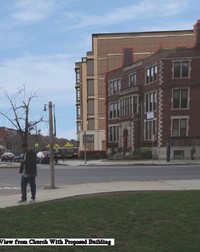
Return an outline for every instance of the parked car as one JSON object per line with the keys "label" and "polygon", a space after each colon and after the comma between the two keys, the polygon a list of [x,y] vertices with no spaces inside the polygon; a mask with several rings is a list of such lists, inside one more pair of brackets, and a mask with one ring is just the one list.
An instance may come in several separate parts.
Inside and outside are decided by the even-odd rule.
{"label": "parked car", "polygon": [[37,163],[44,164],[49,164],[50,162],[50,152],[48,151],[41,151],[37,153]]}
{"label": "parked car", "polygon": [[9,152],[6,152],[2,155],[1,160],[2,162],[7,161],[5,162],[10,161],[14,161],[15,155],[13,153]]}
{"label": "parked car", "polygon": [[24,154],[21,154],[19,155],[14,158],[14,162],[19,162],[24,159]]}

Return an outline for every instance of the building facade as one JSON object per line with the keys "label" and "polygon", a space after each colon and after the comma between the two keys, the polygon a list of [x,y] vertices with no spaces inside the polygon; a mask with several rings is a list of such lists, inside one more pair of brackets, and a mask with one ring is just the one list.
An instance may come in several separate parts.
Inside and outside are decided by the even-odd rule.
{"label": "building facade", "polygon": [[[160,48],[175,48],[177,45],[190,47],[193,43],[193,30],[184,30],[182,31],[144,32],[129,33],[99,34],[92,35],[92,51],[87,53],[86,57],[83,57],[80,62],[75,62],[76,84],[76,107],[77,115],[76,119],[77,127],[77,139],[79,142],[79,149],[82,154],[85,149],[89,152],[97,153],[96,158],[106,153],[107,146],[106,139],[106,91],[107,93],[105,78],[106,73],[118,68],[120,68],[125,64],[130,64],[130,60],[135,62],[152,54]],[[130,48],[133,52],[131,57],[127,57],[126,53],[130,54]],[[125,53],[126,58],[123,53],[125,48],[129,48]],[[84,144],[84,139],[86,139],[86,144]]]}
{"label": "building facade", "polygon": [[166,49],[162,48],[156,52],[145,58],[137,61],[130,65],[108,72],[106,80],[107,86],[107,148],[108,153],[119,153],[126,152],[130,153],[139,152],[149,149],[155,158],[165,158],[168,156],[172,158],[189,158],[191,154],[191,147],[200,145],[200,131],[199,126],[200,122],[198,108],[200,105],[200,74],[199,70],[200,60],[200,21],[199,19],[194,27],[194,41],[192,47],[179,46],[173,49]]}

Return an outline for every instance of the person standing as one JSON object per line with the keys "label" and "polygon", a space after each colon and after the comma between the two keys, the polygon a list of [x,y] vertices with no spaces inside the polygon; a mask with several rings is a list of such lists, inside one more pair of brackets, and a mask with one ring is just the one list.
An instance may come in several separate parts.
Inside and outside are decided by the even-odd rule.
{"label": "person standing", "polygon": [[192,146],[191,151],[191,160],[194,160],[194,155],[196,152],[196,150],[194,146]]}
{"label": "person standing", "polygon": [[37,175],[36,155],[36,154],[33,150],[29,149],[31,150],[28,149],[28,145],[27,143],[23,143],[21,146],[24,154],[24,157],[22,161],[21,160],[20,173],[22,174],[21,179],[21,195],[22,193],[21,200],[20,199],[19,203],[22,203],[27,201],[27,185],[30,184],[31,194],[31,199],[30,203],[31,203],[35,202],[36,196],[36,185],[35,178]]}

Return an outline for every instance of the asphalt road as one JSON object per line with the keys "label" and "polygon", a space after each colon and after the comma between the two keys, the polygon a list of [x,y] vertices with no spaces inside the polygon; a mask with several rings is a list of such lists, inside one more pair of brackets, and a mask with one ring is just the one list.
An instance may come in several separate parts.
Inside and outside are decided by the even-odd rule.
{"label": "asphalt road", "polygon": [[[168,166],[114,166],[95,166],[89,167],[85,166],[77,167],[61,166],[57,165],[55,168],[55,185],[57,186],[75,184],[95,183],[102,182],[125,181],[146,181],[169,180],[185,180],[200,179],[200,165],[190,165]],[[20,193],[20,181],[21,175],[18,173],[19,169],[17,168],[0,168],[0,195],[8,195],[13,194]],[[50,184],[50,170],[48,165],[38,165],[38,175],[36,180],[38,189],[39,188],[51,185]]]}

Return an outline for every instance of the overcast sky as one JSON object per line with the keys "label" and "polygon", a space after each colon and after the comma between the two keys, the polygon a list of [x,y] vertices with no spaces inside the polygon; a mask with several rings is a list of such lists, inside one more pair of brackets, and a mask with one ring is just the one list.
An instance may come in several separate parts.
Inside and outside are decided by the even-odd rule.
{"label": "overcast sky", "polygon": [[[47,119],[48,115],[43,112],[43,105],[49,101],[53,101],[56,106],[57,132],[58,137],[71,138],[76,138],[75,86],[74,61],[80,61],[83,56],[92,49],[91,36],[94,33],[101,33],[173,30],[192,29],[197,19],[200,19],[200,0],[136,0],[0,0],[0,86],[4,86],[11,94],[17,90],[21,86],[26,84],[27,94],[34,90],[38,90],[38,96],[32,104],[31,116],[33,120],[43,115]],[[0,92],[0,111],[6,111],[8,107],[8,103]],[[39,126],[44,134],[48,134],[48,125],[44,123]],[[0,126],[11,126],[4,118],[0,117]]]}

